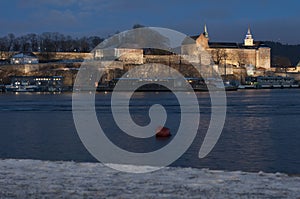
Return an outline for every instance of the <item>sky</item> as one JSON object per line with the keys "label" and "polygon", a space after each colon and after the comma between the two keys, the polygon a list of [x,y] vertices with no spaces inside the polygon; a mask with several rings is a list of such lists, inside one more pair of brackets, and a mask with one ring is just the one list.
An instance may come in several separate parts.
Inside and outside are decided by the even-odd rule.
{"label": "sky", "polygon": [[30,33],[58,32],[75,36],[88,36],[95,35],[105,38],[113,34],[118,31],[121,32],[132,28],[134,24],[141,24],[147,26],[169,28],[191,36],[202,33],[204,24],[207,24],[209,35],[211,41],[223,41],[242,42],[249,26],[255,40],[268,40],[292,44],[300,44],[300,8],[300,0],[287,0],[283,1],[273,0],[164,0],[52,0],[2,0],[0,3],[0,36],[12,33],[19,35]]}

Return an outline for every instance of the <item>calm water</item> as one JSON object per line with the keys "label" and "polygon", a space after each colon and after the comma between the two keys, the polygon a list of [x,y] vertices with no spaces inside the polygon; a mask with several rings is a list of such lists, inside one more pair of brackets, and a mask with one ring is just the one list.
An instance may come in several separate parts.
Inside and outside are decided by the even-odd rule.
{"label": "calm water", "polygon": [[[171,165],[176,166],[232,170],[277,172],[294,173],[300,174],[300,90],[277,89],[279,90],[247,90],[227,93],[228,102],[227,117],[224,129],[218,143],[210,154],[204,159],[198,159],[198,153],[209,123],[210,113],[210,102],[208,93],[197,93],[201,114],[201,119],[197,136],[192,145],[182,157]],[[82,144],[76,132],[72,118],[71,103],[71,93],[59,94],[39,94],[22,93],[18,94],[0,94],[0,158],[23,158],[52,160],[96,161],[86,150]],[[158,149],[169,143],[172,139],[158,140],[154,138],[144,139],[134,139],[121,132],[112,119],[110,108],[110,94],[99,93],[96,97],[96,108],[99,122],[109,138],[119,146],[135,152],[145,152]],[[150,106],[157,103],[164,105],[168,113],[167,126],[176,133],[180,119],[180,110],[176,98],[170,93],[137,93],[132,97],[130,113],[135,122],[141,125],[146,125],[149,121],[147,114]]]}

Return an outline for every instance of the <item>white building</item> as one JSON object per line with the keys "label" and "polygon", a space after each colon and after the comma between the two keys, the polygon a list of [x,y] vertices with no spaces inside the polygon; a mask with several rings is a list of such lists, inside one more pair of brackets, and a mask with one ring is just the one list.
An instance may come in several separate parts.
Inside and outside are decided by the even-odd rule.
{"label": "white building", "polygon": [[32,53],[18,53],[20,54],[16,54],[10,58],[10,63],[13,64],[35,64],[39,63],[39,61],[37,57],[37,56]]}

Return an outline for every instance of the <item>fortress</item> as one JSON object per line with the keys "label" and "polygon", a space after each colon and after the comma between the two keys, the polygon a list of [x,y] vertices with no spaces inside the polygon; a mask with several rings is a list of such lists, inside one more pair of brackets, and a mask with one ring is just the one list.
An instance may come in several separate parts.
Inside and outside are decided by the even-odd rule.
{"label": "fortress", "polygon": [[[51,57],[52,61],[57,60],[58,62],[49,63],[12,65],[11,64],[3,65],[0,70],[0,78],[4,82],[9,82],[8,77],[13,75],[24,76],[33,76],[47,74],[47,75],[64,76],[65,85],[71,86],[80,63],[70,63],[74,60],[87,58],[88,59],[100,59],[108,57],[115,61],[107,70],[107,74],[104,79],[107,81],[121,76],[128,70],[137,66],[149,63],[156,63],[168,65],[175,69],[186,77],[198,77],[199,74],[189,62],[195,62],[207,67],[202,68],[208,71],[204,72],[209,75],[213,69],[218,71],[220,75],[230,75],[242,82],[243,82],[246,76],[254,76],[265,75],[267,71],[273,71],[271,67],[271,48],[258,41],[254,41],[253,37],[249,28],[243,43],[213,42],[209,41],[209,34],[205,25],[203,34],[190,37],[183,41],[181,48],[181,55],[148,54],[144,52],[144,49],[115,48],[104,51],[100,49],[90,53],[66,52],[46,52],[46,56],[39,52],[34,52],[40,61],[45,62],[47,57]],[[7,60],[18,52],[0,52],[0,59]],[[145,75],[150,75],[152,71],[145,71]],[[203,54],[199,49],[203,50]],[[58,60],[64,60],[61,62]]]}
{"label": "fortress", "polygon": [[181,50],[183,55],[199,55],[199,47],[207,51],[211,56],[215,64],[220,66],[223,65],[230,65],[233,67],[243,67],[252,66],[253,68],[265,70],[271,70],[271,48],[258,41],[254,41],[254,40],[249,27],[243,43],[214,42],[209,42],[209,36],[206,25],[205,25],[203,33],[197,36],[190,37],[195,41],[188,41],[183,43]]}

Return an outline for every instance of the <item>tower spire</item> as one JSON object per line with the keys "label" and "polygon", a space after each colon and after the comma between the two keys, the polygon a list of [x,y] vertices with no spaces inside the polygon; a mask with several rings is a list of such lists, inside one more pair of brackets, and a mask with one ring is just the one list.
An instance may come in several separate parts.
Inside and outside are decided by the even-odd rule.
{"label": "tower spire", "polygon": [[248,25],[248,30],[247,35],[251,35],[250,25],[249,27]]}
{"label": "tower spire", "polygon": [[246,36],[244,40],[244,45],[247,46],[253,46],[253,39],[250,28],[249,26],[248,29]]}
{"label": "tower spire", "polygon": [[204,26],[204,35],[207,39],[208,37],[208,33],[206,23]]}

